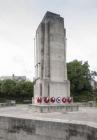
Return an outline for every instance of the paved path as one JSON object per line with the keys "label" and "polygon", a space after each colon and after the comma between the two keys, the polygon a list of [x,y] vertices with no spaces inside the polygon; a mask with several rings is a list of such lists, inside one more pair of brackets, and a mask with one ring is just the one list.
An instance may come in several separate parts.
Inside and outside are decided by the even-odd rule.
{"label": "paved path", "polygon": [[11,117],[21,118],[28,119],[40,120],[49,121],[55,121],[59,122],[72,123],[82,124],[92,126],[97,128],[97,109],[93,107],[91,108],[88,107],[84,108],[79,108],[81,109],[77,112],[63,113],[53,112],[55,113],[41,113],[35,112],[30,108],[26,105],[21,105],[19,106],[20,105],[13,107],[4,107],[0,108],[0,116]]}

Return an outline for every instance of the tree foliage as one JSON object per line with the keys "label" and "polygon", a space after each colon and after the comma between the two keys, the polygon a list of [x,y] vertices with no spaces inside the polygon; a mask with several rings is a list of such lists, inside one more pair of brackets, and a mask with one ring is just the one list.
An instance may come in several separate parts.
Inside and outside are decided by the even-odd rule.
{"label": "tree foliage", "polygon": [[95,80],[95,77],[97,77],[97,72],[95,71],[91,71],[91,78]]}
{"label": "tree foliage", "polygon": [[31,99],[33,96],[33,82],[29,81],[18,81],[7,79],[9,80],[6,80],[0,81],[0,98],[9,99],[22,100],[27,99]]}
{"label": "tree foliage", "polygon": [[71,88],[71,94],[74,95],[86,94],[90,92],[91,92],[92,88],[90,83],[91,79],[91,75],[88,62],[84,62],[84,64],[82,61],[74,60],[74,61],[67,63],[67,65],[68,79],[70,80]]}
{"label": "tree foliage", "polygon": [[6,96],[7,97],[11,95],[12,97],[14,95],[15,89],[15,85],[16,85],[15,81],[9,80],[5,80],[1,82],[1,95],[2,97]]}

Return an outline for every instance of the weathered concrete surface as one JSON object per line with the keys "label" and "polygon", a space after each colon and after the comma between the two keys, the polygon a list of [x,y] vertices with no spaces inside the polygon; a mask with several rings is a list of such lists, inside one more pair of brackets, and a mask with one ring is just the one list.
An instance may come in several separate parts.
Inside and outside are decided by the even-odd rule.
{"label": "weathered concrete surface", "polygon": [[47,12],[44,17],[42,21],[39,25],[36,32],[35,42],[35,67],[36,77],[35,75],[36,82],[34,88],[34,95],[35,103],[37,103],[37,97],[56,97],[54,98],[61,97],[70,97],[70,84],[68,80],[67,81],[67,76],[66,57],[66,30],[64,27],[64,19],[59,15],[54,13],[48,12]]}
{"label": "weathered concrete surface", "polygon": [[80,110],[79,112],[67,113],[68,114],[62,113],[36,113],[32,111],[26,106],[20,106],[16,107],[0,108],[0,140],[97,140],[97,109],[95,108],[80,108]]}
{"label": "weathered concrete surface", "polygon": [[67,104],[63,105],[65,104],[58,104],[60,105],[56,104],[52,105],[54,104],[50,105],[52,104],[38,104],[40,105],[36,104],[31,104],[30,107],[35,111],[43,113],[47,113],[48,111],[48,113],[53,112],[69,112],[78,111],[79,110],[79,106],[77,104],[71,103],[72,104]]}

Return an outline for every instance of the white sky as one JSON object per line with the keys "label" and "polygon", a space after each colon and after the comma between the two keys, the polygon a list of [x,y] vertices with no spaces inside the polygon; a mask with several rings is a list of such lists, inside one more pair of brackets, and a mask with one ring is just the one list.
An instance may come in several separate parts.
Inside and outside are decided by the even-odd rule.
{"label": "white sky", "polygon": [[33,79],[34,71],[34,36],[38,25],[42,19],[46,11],[49,11],[57,13],[61,15],[64,19],[65,26],[67,30],[67,40],[68,38],[67,47],[67,62],[71,61],[75,59],[86,61],[88,61],[90,66],[91,66],[91,69],[97,71],[97,62],[96,64],[97,58],[97,0],[0,0],[0,76],[8,75],[12,75],[13,73],[16,75],[26,75],[29,79]]}

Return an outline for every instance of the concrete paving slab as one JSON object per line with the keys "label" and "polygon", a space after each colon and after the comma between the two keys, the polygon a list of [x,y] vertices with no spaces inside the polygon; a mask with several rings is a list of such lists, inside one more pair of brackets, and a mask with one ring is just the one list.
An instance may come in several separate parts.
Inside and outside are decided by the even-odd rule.
{"label": "concrete paving slab", "polygon": [[10,107],[4,107],[0,108],[0,116],[9,117],[21,118],[35,120],[51,121],[58,122],[70,123],[77,124],[82,124],[92,126],[97,128],[97,108],[93,107],[89,108],[91,107],[86,107],[80,108],[78,112],[61,113],[60,112],[46,113],[42,113],[34,112],[33,109],[32,109],[27,105],[16,105],[18,106]]}

